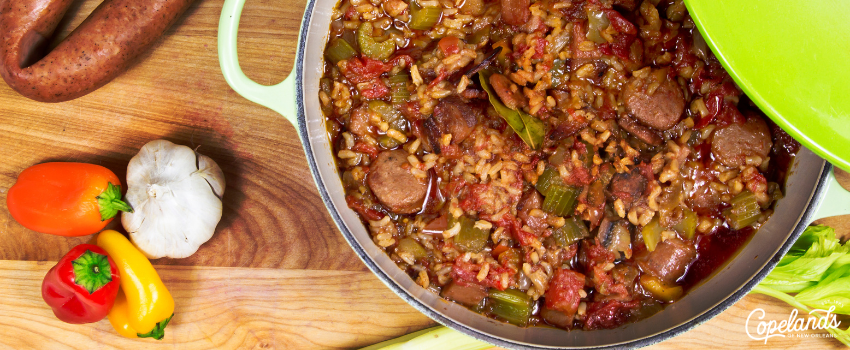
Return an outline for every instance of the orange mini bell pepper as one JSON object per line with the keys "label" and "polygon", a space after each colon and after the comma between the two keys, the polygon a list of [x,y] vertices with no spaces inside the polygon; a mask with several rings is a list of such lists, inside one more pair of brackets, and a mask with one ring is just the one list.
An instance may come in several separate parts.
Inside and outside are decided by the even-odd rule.
{"label": "orange mini bell pepper", "polygon": [[95,164],[60,162],[38,164],[24,170],[7,194],[7,206],[12,217],[20,224],[34,231],[63,236],[81,236],[96,233],[105,227],[120,210],[132,212],[132,208],[121,200],[120,181],[114,173],[106,168]]}

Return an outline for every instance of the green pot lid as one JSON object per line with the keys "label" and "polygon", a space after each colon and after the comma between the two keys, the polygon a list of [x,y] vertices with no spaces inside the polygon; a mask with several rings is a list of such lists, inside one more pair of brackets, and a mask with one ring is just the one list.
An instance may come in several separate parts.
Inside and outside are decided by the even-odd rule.
{"label": "green pot lid", "polygon": [[802,144],[838,167],[850,171],[850,71],[850,1],[842,0],[804,1],[796,0],[685,0],[686,6],[708,45],[739,86],[771,119]]}

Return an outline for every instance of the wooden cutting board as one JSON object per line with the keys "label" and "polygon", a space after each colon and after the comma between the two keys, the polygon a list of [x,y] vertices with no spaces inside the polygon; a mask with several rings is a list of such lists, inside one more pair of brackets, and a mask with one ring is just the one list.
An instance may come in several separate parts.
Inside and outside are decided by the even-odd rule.
{"label": "wooden cutting board", "polygon": [[[0,233],[0,348],[175,348],[357,348],[402,335],[436,324],[400,299],[370,273],[340,235],[317,194],[295,129],[277,114],[239,97],[223,80],[217,59],[216,33],[222,0],[199,0],[153,49],[128,71],[102,89],[77,100],[56,104],[39,103],[23,98],[0,82]],[[47,270],[74,245],[87,241],[89,237],[67,238],[35,233],[24,228],[10,218],[5,203],[6,192],[23,169],[45,161],[75,161],[102,164],[124,178],[128,161],[145,142],[160,138],[199,148],[199,152],[212,157],[224,170],[227,182],[223,218],[214,237],[190,258],[153,261],[177,301],[176,314],[163,341],[124,339],[117,335],[106,320],[90,325],[68,325],[57,320],[40,297],[40,283]],[[288,74],[292,65],[304,0],[252,0],[245,6],[238,45],[242,66],[248,76],[264,84],[276,84]],[[757,307],[767,311],[766,321],[786,319],[792,308],[769,298],[750,295],[725,313],[681,336],[656,346],[660,348],[703,348],[706,344],[761,347],[829,347],[841,344],[829,338],[771,338],[767,344],[749,339],[743,329],[748,314]],[[82,0],[72,10],[73,15],[61,24],[63,34],[76,27],[100,1]],[[843,226],[844,217],[831,223]],[[816,337],[826,333],[809,332]]]}

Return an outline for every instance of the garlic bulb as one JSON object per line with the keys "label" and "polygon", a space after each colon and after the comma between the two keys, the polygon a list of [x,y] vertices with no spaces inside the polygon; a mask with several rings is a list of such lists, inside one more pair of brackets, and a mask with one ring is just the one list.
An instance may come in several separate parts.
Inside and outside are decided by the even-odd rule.
{"label": "garlic bulb", "polygon": [[148,258],[159,258],[163,257],[184,258],[194,254],[200,246],[211,238],[222,215],[222,197],[225,186],[224,176],[218,165],[209,157],[199,154],[187,146],[177,145],[165,140],[155,140],[144,145],[136,156],[128,164],[126,201],[135,211],[122,215],[122,224],[129,234],[132,241]]}

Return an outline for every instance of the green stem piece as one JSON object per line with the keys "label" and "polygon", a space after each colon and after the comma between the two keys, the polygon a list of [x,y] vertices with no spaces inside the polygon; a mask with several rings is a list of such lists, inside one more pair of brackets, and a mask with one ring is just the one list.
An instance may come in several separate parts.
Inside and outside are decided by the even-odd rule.
{"label": "green stem piece", "polygon": [[132,213],[133,209],[125,202],[121,200],[121,187],[114,185],[110,182],[107,186],[107,189],[96,198],[97,200],[102,221],[103,221],[113,218],[119,211],[123,211]]}
{"label": "green stem piece", "polygon": [[72,262],[75,279],[75,283],[83,287],[91,294],[98,290],[107,284],[112,281],[112,272],[107,256],[87,250],[87,251],[74,260]]}
{"label": "green stem piece", "polygon": [[148,333],[145,334],[137,333],[138,338],[153,338],[157,340],[161,340],[164,336],[164,332],[166,327],[172,318],[173,318],[174,314],[162,321],[157,323],[153,329]]}

